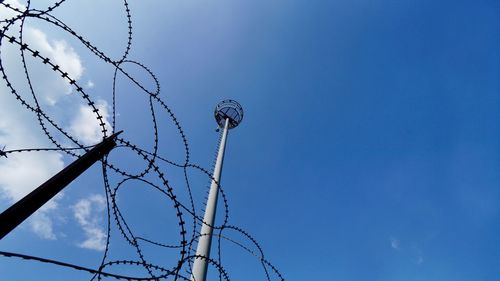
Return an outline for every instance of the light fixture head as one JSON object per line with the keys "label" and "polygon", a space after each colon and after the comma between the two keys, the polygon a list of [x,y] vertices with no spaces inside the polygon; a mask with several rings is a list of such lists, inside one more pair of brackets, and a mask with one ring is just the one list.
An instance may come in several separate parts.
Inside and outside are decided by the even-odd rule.
{"label": "light fixture head", "polygon": [[222,100],[216,107],[214,114],[217,123],[220,128],[224,128],[226,118],[229,119],[229,124],[228,128],[231,129],[237,127],[241,122],[243,118],[243,110],[240,104],[233,100]]}

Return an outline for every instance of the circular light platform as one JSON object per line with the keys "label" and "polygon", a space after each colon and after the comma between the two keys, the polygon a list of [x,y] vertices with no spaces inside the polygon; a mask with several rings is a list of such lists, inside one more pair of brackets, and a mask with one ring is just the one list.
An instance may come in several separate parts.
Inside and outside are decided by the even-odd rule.
{"label": "circular light platform", "polygon": [[228,128],[231,129],[237,127],[241,122],[243,118],[243,110],[240,104],[233,100],[223,100],[216,106],[214,114],[216,121],[220,128],[224,128],[226,118],[229,119],[229,124]]}

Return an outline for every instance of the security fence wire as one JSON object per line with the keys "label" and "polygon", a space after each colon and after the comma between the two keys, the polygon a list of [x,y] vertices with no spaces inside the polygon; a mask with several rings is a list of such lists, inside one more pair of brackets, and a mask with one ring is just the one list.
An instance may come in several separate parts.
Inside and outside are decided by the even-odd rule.
{"label": "security fence wire", "polygon": [[[34,114],[34,119],[52,146],[9,150],[4,147],[0,152],[0,161],[9,161],[9,155],[57,151],[75,159],[93,147],[85,144],[43,109],[35,84],[36,77],[31,72],[26,58],[34,59],[44,66],[46,71],[56,73],[74,89],[81,99],[91,110],[99,126],[103,139],[120,129],[117,123],[117,102],[120,98],[116,85],[120,74],[134,84],[147,96],[153,132],[152,149],[147,149],[125,137],[117,137],[117,148],[124,149],[138,156],[136,161],[142,161],[145,168],[140,171],[132,171],[120,166],[107,156],[101,161],[102,169],[102,187],[106,196],[107,207],[106,224],[107,232],[105,248],[99,266],[95,268],[91,268],[56,260],[24,254],[0,251],[0,257],[37,262],[87,272],[90,280],[118,279],[123,280],[190,280],[192,263],[195,258],[207,259],[212,268],[218,271],[219,280],[231,280],[223,262],[222,245],[233,245],[257,259],[262,267],[262,275],[264,280],[285,280],[279,270],[265,258],[263,250],[256,240],[246,231],[229,223],[229,203],[223,187],[219,186],[224,209],[222,223],[211,227],[218,232],[213,234],[217,242],[214,258],[195,255],[196,243],[200,237],[199,229],[204,224],[200,206],[196,206],[191,187],[189,171],[194,170],[201,172],[210,181],[214,180],[211,171],[191,162],[188,140],[182,127],[172,110],[160,95],[160,82],[152,71],[142,63],[129,58],[134,34],[131,11],[128,1],[123,0],[123,11],[126,18],[127,38],[123,53],[119,59],[112,58],[53,14],[63,4],[70,5],[67,0],[58,1],[43,10],[31,8],[31,1],[28,0],[24,8],[0,1],[0,8],[14,15],[10,18],[0,19],[0,70],[1,80],[16,100],[26,111]],[[74,78],[41,51],[29,45],[25,39],[25,23],[28,19],[47,23],[77,40],[97,58],[114,68],[111,106],[112,110],[110,126],[106,124],[105,117],[96,104],[95,98]],[[173,207],[170,211],[176,215],[178,239],[175,243],[169,244],[137,235],[125,217],[117,202],[120,189],[130,181],[142,188],[151,188],[163,194]],[[183,161],[179,163],[159,154],[158,111],[165,112],[175,128],[183,143]],[[5,45],[15,46],[18,50],[29,95],[21,94],[19,89],[15,87],[3,59],[3,49]],[[145,244],[165,250],[177,251],[177,260],[171,264],[161,265],[148,261],[143,249]],[[182,201],[176,195],[178,188],[169,183],[169,174],[164,170],[166,166],[183,169],[184,180],[189,200]],[[110,259],[111,245],[115,239],[123,239],[135,253],[137,259]],[[155,90],[151,91],[132,74],[125,70],[125,64],[131,64],[145,71],[154,81]],[[113,266],[141,267],[148,273],[143,276],[129,276],[113,273]],[[236,232],[257,250],[252,250],[242,242],[230,237],[231,232]],[[114,226],[118,229],[121,237],[112,237],[110,229]],[[116,183],[110,180],[111,176],[117,178]]]}

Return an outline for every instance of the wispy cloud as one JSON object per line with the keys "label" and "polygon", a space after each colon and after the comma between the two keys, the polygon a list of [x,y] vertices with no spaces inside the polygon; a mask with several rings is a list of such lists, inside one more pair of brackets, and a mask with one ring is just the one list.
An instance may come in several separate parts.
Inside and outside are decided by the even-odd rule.
{"label": "wispy cloud", "polygon": [[53,224],[52,220],[48,215],[46,212],[39,212],[35,214],[34,214],[31,220],[31,227],[32,229],[39,237],[50,240],[55,240],[56,236],[53,230]]}
{"label": "wispy cloud", "polygon": [[[41,153],[32,153],[12,154],[7,158],[0,159],[0,197],[10,203],[16,202],[53,175],[63,168],[62,154],[57,152],[45,152]],[[5,145],[6,149],[46,147],[50,144],[44,135],[38,127],[38,122],[33,118],[34,114],[26,110],[16,101],[4,83],[0,83],[0,144]],[[34,48],[39,49],[40,53],[59,64],[63,70],[79,78],[83,71],[81,61],[74,51],[63,41],[49,42],[47,34],[35,28],[27,26],[23,39]],[[36,75],[32,82],[42,81],[41,85],[37,90],[40,100],[50,106],[55,104],[58,98],[64,95],[68,88],[67,83],[56,77],[52,73],[42,72],[34,70],[31,74]],[[25,94],[24,98],[30,101],[23,79],[23,72],[17,47],[9,44],[2,48],[2,55],[0,59],[7,73],[11,83],[17,86],[20,94]],[[59,196],[48,203],[29,219],[30,227],[39,237],[47,239],[56,239],[51,215],[59,207],[57,203]],[[2,18],[12,17],[14,12],[7,9],[1,9],[0,14]],[[25,9],[18,1],[8,0],[9,4],[20,9]],[[9,31],[19,33],[19,26],[13,26]]]}
{"label": "wispy cloud", "polygon": [[[10,203],[14,203],[22,198],[42,183],[61,170],[64,166],[62,158],[62,154],[55,152],[46,152],[42,153],[33,153],[11,154],[7,158],[1,157],[0,162],[0,198]],[[39,130],[36,130],[27,117],[25,112],[17,110],[16,105],[6,98],[2,87],[0,87],[0,144],[5,145],[7,150],[15,148],[26,147],[45,147],[47,144]],[[59,196],[48,203],[33,216],[29,221],[31,228],[40,238],[55,239],[56,237],[53,230],[53,225],[49,215],[55,212]]]}
{"label": "wispy cloud", "polygon": [[[10,9],[4,9],[0,10],[0,15],[2,19],[9,19],[14,17],[19,14],[18,13]],[[4,4],[9,4],[10,6],[20,10],[25,10],[26,8],[27,7],[23,5],[17,0],[6,0],[2,2],[6,3]]]}
{"label": "wispy cloud", "polygon": [[103,220],[104,211],[106,206],[105,198],[102,195],[94,194],[77,202],[73,207],[73,213],[76,220],[83,230],[86,237],[84,241],[78,244],[79,247],[93,250],[102,251],[105,249],[106,241],[106,234],[101,224]]}
{"label": "wispy cloud", "polygon": [[[34,152],[28,153],[9,154],[8,158],[0,157],[0,199],[13,204],[64,167],[63,156],[60,152]],[[3,80],[0,78],[0,147],[6,146],[6,150],[25,148],[47,147],[52,145],[40,129],[35,114],[25,109],[10,92]],[[53,120],[71,120],[70,116],[74,114],[75,110],[57,108],[57,104],[67,98],[72,89],[68,82],[52,71],[35,58],[27,56],[30,78],[41,106],[52,114]],[[84,72],[84,66],[78,54],[66,41],[58,39],[34,26],[27,23],[24,30],[23,39],[30,47],[39,51],[41,55],[48,58],[57,65],[73,79],[77,80],[81,78]],[[14,44],[3,44],[0,59],[10,81],[26,101],[34,106],[33,99],[27,85],[19,51],[19,47]],[[72,126],[70,131],[87,143],[100,141],[100,130],[96,133],[97,122],[94,114],[91,121],[86,107],[82,102],[70,103],[80,109],[71,123],[61,121],[62,127]],[[54,229],[53,217],[58,211],[58,201],[60,196],[52,200],[30,218],[29,222],[31,228],[39,237],[47,239],[57,239]],[[5,19],[15,16],[16,12],[9,9],[0,9],[0,18]],[[5,3],[22,10],[26,8],[17,0],[6,0]],[[105,118],[109,117],[105,101],[99,101],[98,106]],[[10,35],[18,36],[20,29],[19,25],[14,25],[9,28]],[[93,88],[93,82],[88,81],[86,87]]]}
{"label": "wispy cloud", "polygon": [[83,73],[84,69],[81,61],[78,55],[72,47],[67,44],[64,40],[57,40],[49,41],[47,34],[35,28],[32,27],[28,29],[28,35],[32,38],[33,42],[32,45],[38,50],[46,54],[50,58],[54,61],[54,63],[60,66],[61,70],[68,73],[70,77],[76,80],[80,79]]}
{"label": "wispy cloud", "polygon": [[401,246],[401,240],[396,237],[392,236],[389,239],[391,249],[405,254],[403,255],[410,259],[411,262],[420,265],[424,263],[424,256],[422,251],[418,245],[417,243],[406,243],[406,245],[410,244],[411,245],[403,248]]}
{"label": "wispy cloud", "polygon": [[85,86],[86,86],[87,89],[91,89],[95,87],[95,85],[93,81],[89,80],[88,80]]}
{"label": "wispy cloud", "polygon": [[390,244],[391,248],[396,250],[400,250],[400,240],[394,237],[390,237]]}
{"label": "wispy cloud", "polygon": [[[72,121],[70,127],[70,131],[77,139],[81,141],[87,145],[95,144],[102,141],[102,128],[100,127],[95,114],[90,106],[85,105],[81,105],[76,115]],[[106,101],[102,100],[97,100],[96,106],[104,120],[105,126],[108,131],[111,131],[111,127],[108,120],[109,116],[108,105]]]}

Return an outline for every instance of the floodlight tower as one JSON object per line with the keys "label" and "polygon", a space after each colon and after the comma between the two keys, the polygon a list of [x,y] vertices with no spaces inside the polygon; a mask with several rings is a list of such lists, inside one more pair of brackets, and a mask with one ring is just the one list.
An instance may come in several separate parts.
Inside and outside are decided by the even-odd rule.
{"label": "floodlight tower", "polygon": [[213,174],[205,212],[197,247],[196,256],[193,266],[191,280],[194,281],[206,281],[208,262],[210,255],[213,227],[214,226],[218,195],[221,173],[223,162],[226,142],[229,128],[230,129],[237,127],[243,118],[243,110],[240,104],[233,100],[224,100],[216,106],[214,114],[218,126],[223,130]]}

